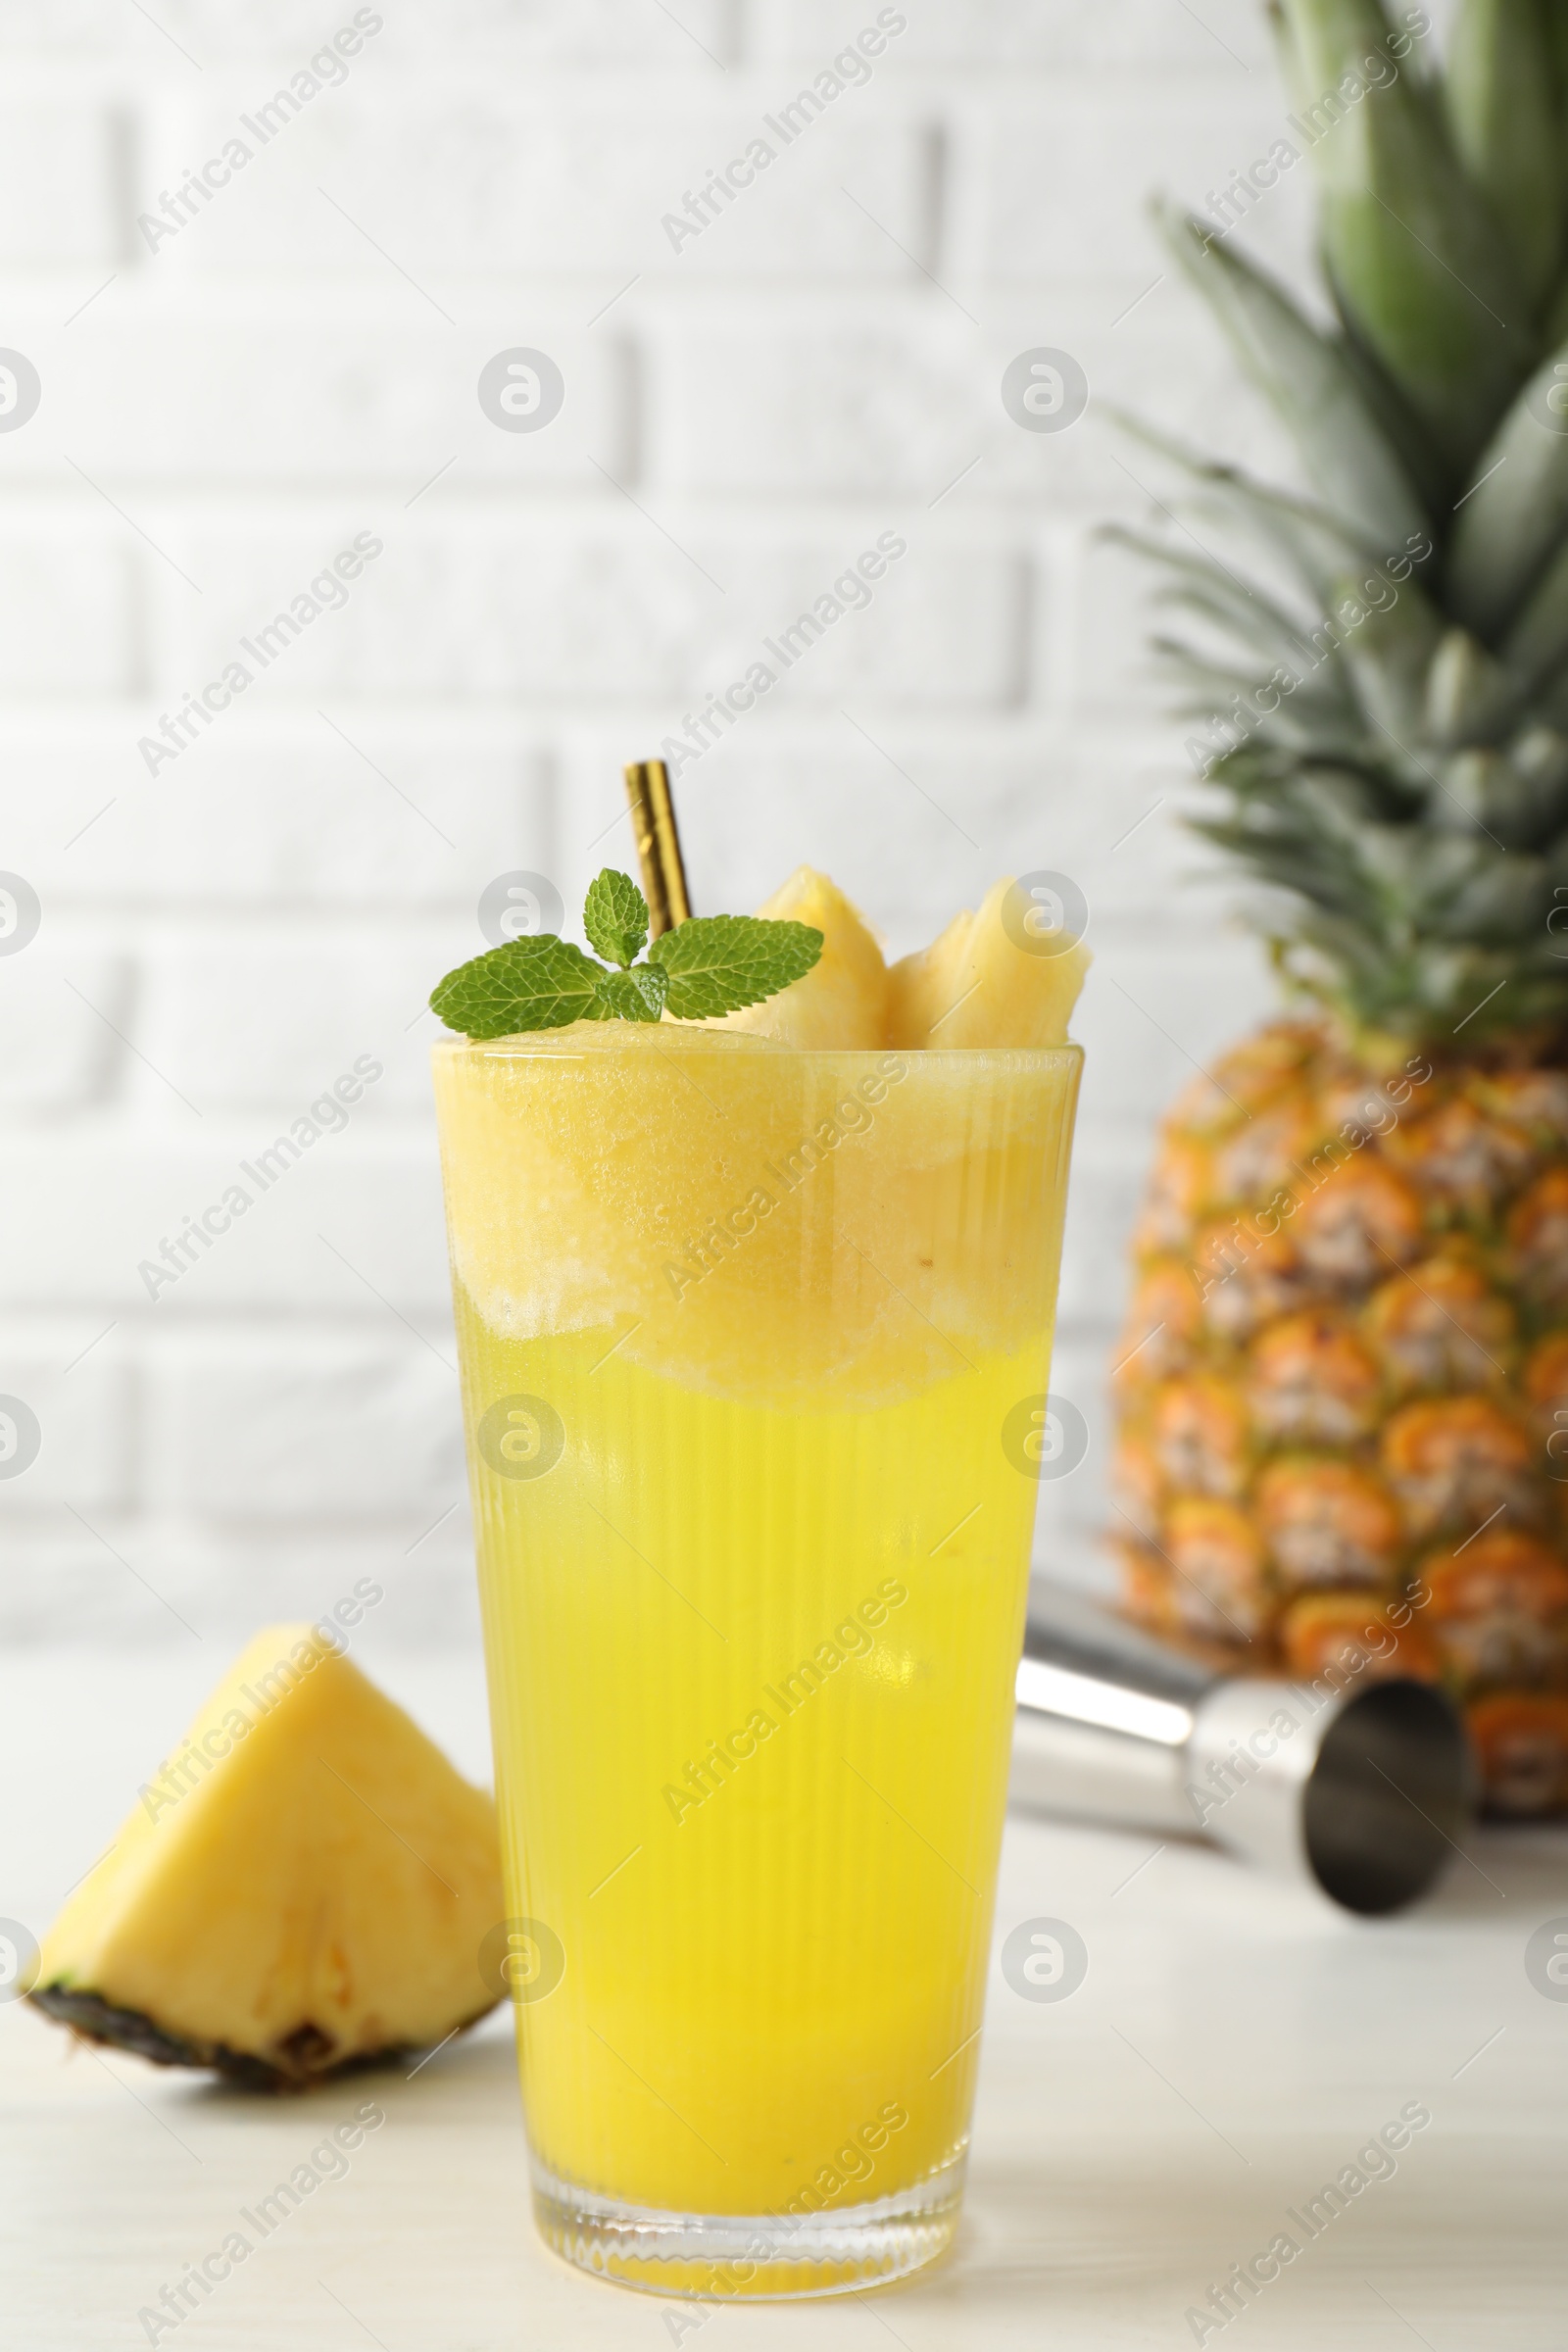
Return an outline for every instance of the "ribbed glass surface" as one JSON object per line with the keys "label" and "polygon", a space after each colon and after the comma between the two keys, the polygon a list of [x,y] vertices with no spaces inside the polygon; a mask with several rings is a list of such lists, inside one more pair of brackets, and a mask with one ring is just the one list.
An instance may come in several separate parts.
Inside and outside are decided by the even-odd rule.
{"label": "ribbed glass surface", "polygon": [[[437,1066],[509,1906],[560,1941],[517,2011],[525,2108],[550,2235],[580,2261],[693,2290],[708,2275],[694,2222],[764,2216],[782,2262],[759,2262],[740,2292],[820,2284],[889,2268],[885,2238],[906,2208],[910,2262],[941,2246],[968,2131],[1036,1489],[1007,1419],[1045,1390],[1077,1054],[807,1054],[666,1029],[530,1047],[442,1048]],[[643,2254],[606,2256],[615,2214],[671,2216],[669,2241],[641,2222]],[[859,2208],[872,2215],[864,2263],[853,2251]]]}

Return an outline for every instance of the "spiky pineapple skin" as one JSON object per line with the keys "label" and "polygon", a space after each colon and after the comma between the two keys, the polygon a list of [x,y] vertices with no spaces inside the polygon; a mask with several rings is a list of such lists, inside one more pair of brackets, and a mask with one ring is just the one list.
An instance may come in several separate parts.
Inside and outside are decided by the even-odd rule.
{"label": "spiky pineapple skin", "polygon": [[1236,1048],[1182,1097],[1167,1119],[1134,1246],[1133,1308],[1117,1354],[1114,1519],[1126,1607],[1169,1636],[1249,1651],[1249,1663],[1305,1676],[1407,1672],[1444,1680],[1468,1709],[1494,1807],[1519,1814],[1568,1806],[1568,1057],[1531,1057],[1520,1040],[1449,1056],[1348,1037],[1328,1021],[1274,1022]]}

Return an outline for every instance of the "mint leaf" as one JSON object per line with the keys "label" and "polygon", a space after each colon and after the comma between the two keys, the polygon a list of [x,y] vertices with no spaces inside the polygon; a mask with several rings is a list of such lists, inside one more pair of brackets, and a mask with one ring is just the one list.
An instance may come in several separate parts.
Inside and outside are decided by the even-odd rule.
{"label": "mint leaf", "polygon": [[666,1009],[677,1019],[707,1019],[763,1001],[791,985],[816,964],[823,947],[821,931],[794,921],[722,915],[691,918],[652,942],[649,960],[667,974]]}
{"label": "mint leaf", "polygon": [[628,876],[614,869],[606,868],[591,882],[585,899],[583,924],[590,946],[615,965],[625,968],[633,963],[647,942],[650,914],[642,893]]}
{"label": "mint leaf", "polygon": [[607,1017],[598,1008],[598,989],[610,975],[573,945],[548,933],[511,940],[445,975],[432,994],[429,1004],[447,1027],[481,1041],[521,1032],[562,1027],[583,1017]]}
{"label": "mint leaf", "polygon": [[798,922],[729,916],[691,919],[652,943],[645,962],[634,962],[647,937],[649,912],[642,895],[626,875],[607,867],[588,889],[583,924],[591,943],[618,968],[608,970],[572,944],[551,933],[514,939],[446,974],[429,1001],[446,1027],[479,1041],[566,1026],[580,1019],[658,1023],[666,1009],[678,1020],[704,1020],[763,1001],[794,983],[816,964],[824,945],[822,932]]}
{"label": "mint leaf", "polygon": [[598,983],[598,1017],[656,1023],[661,1019],[666,994],[667,978],[662,967],[646,962],[630,970],[618,970],[603,974]]}

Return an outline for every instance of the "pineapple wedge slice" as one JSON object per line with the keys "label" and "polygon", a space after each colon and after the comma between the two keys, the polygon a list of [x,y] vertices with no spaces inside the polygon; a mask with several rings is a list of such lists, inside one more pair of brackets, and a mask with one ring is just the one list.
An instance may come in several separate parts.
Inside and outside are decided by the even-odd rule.
{"label": "pineapple wedge slice", "polygon": [[480,1977],[479,1946],[505,1920],[495,1807],[316,1627],[294,1624],[259,1633],[200,1712],[184,1744],[144,1789],[107,1856],[71,1896],[43,1943],[33,2003],[83,2036],[128,2048],[159,2063],[209,2067],[258,2087],[289,2088],[407,2048],[429,2046],[494,2007],[500,1988]]}
{"label": "pineapple wedge slice", "polygon": [[1014,880],[1005,876],[989,890],[977,912],[960,911],[931,946],[897,962],[889,973],[889,1045],[904,1049],[1044,1048],[1061,1045],[1091,958],[1080,942],[1054,956],[1035,953],[1018,938],[1024,927],[1018,916]]}
{"label": "pineapple wedge slice", "polygon": [[826,875],[803,865],[756,912],[763,918],[796,920],[820,929],[825,942],[818,962],[802,979],[763,1003],[725,1015],[708,1025],[745,1031],[803,1049],[873,1049],[887,1044],[888,972],[881,945],[871,927]]}

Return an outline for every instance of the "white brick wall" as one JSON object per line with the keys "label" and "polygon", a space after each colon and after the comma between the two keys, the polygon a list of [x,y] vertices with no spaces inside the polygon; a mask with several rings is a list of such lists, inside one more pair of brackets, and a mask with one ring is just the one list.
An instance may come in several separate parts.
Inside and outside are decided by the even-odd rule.
{"label": "white brick wall", "polygon": [[[1267,145],[1284,114],[1254,0],[902,0],[905,31],[700,237],[673,251],[661,220],[877,15],[863,0],[462,0],[416,13],[385,0],[382,30],[179,231],[150,247],[137,222],[354,15],[297,0],[0,0],[0,246],[9,296],[0,337],[39,368],[42,406],[0,445],[0,869],[26,877],[44,909],[36,941],[0,961],[0,1388],[38,1412],[45,1445],[27,1474],[0,1484],[0,1637],[225,1648],[268,1611],[319,1608],[367,1572],[387,1584],[377,1643],[454,1640],[473,1625],[421,1004],[432,976],[479,947],[475,901],[494,874],[521,866],[553,876],[567,906],[613,849],[621,762],[657,742],[885,528],[909,541],[898,570],[679,789],[698,904],[748,906],[804,858],[830,868],[905,952],[1006,868],[1066,867],[1091,897],[1098,961],[1079,1023],[1090,1055],[1056,1373],[1096,1431],[1090,1463],[1047,1499],[1041,1556],[1084,1573],[1100,1510],[1103,1371],[1121,1301],[1121,1250],[1157,1109],[1199,1060],[1262,1009],[1267,984],[1175,818],[1191,793],[1146,657],[1137,570],[1095,528],[1146,514],[1153,464],[1103,421],[1117,402],[1242,455],[1271,447],[1199,314],[1164,270],[1142,210],[1155,182],[1196,198]],[[384,1065],[355,1115],[155,1301],[136,1267],[362,1053]],[[195,745],[149,776],[136,742],[363,530],[385,551]],[[1059,437],[1020,432],[997,396],[1006,361],[1041,342],[1076,352],[1094,390],[1090,416]],[[548,431],[502,433],[475,399],[480,366],[517,343],[553,354],[568,394]],[[1295,268],[1303,250],[1303,170],[1248,225],[1257,249]]]}

